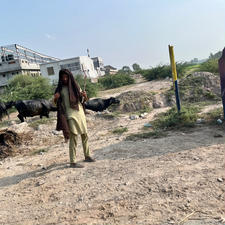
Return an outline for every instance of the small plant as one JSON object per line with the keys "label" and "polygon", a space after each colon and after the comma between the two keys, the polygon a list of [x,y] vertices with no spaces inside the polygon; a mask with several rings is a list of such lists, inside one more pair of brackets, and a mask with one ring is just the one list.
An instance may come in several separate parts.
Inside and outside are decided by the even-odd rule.
{"label": "small plant", "polygon": [[221,108],[223,107],[212,110],[207,113],[204,114],[204,119],[210,124],[217,124],[217,120],[219,119],[223,120],[223,108]]}
{"label": "small plant", "polygon": [[164,113],[158,115],[158,117],[154,122],[154,127],[156,127],[159,129],[170,129],[188,127],[194,127],[197,119],[198,118],[198,114],[196,113],[200,112],[200,111],[199,107],[195,106],[188,105],[186,106],[183,105],[180,113],[178,113],[176,107],[171,108],[168,112]]}
{"label": "small plant", "polygon": [[127,137],[126,136],[126,140],[134,141],[140,139],[156,138],[160,138],[168,136],[166,135],[168,134],[164,131],[160,130],[155,130],[151,131],[142,133],[132,134]]}
{"label": "small plant", "polygon": [[45,153],[49,151],[49,148],[40,148],[42,149],[38,149],[32,152],[31,155],[35,155]]}
{"label": "small plant", "polygon": [[112,131],[112,133],[117,134],[121,134],[128,131],[128,128],[126,127],[122,128],[117,128]]}
{"label": "small plant", "polygon": [[3,120],[5,121],[1,121],[0,124],[0,128],[4,127],[8,127],[9,125],[9,121],[7,120]]}

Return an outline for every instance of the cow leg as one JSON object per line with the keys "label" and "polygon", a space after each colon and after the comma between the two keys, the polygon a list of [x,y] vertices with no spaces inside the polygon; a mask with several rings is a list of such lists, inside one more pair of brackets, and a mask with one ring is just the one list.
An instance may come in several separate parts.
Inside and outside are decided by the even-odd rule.
{"label": "cow leg", "polygon": [[10,119],[8,111],[6,111],[6,113],[8,117],[8,119]]}
{"label": "cow leg", "polygon": [[19,113],[17,117],[20,119],[21,122],[24,122],[24,119],[22,115],[20,114]]}

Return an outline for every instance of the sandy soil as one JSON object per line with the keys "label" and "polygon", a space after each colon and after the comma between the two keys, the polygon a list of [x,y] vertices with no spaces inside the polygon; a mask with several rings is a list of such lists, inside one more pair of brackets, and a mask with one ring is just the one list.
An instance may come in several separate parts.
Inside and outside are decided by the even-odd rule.
{"label": "sandy soil", "polygon": [[[133,133],[142,132],[143,125],[153,119],[155,114],[168,110],[166,107],[151,111],[144,119],[130,120],[128,115],[122,115],[113,119],[106,119],[100,115],[93,113],[86,115],[89,129],[89,141],[93,156],[97,161],[93,163],[84,163],[82,150],[80,141],[78,148],[77,161],[86,167],[79,169],[69,168],[68,144],[64,143],[62,133],[54,131],[56,122],[54,112],[52,116],[52,122],[44,125],[39,125],[38,129],[29,131],[30,138],[17,148],[24,154],[0,160],[0,224],[47,225],[95,224],[102,225],[117,224],[124,225],[147,224],[152,225],[183,224],[187,225],[214,224],[224,224],[224,217],[225,213],[224,198],[225,187],[224,160],[225,146],[224,131],[215,127],[208,127],[201,125],[194,129],[181,132],[177,131],[171,132],[165,137],[157,139],[152,138],[134,141],[126,141],[125,137]],[[147,83],[137,84],[136,88],[144,88],[155,87],[158,92],[162,85]],[[125,127],[129,130],[122,134],[113,134],[112,130]],[[135,85],[129,88],[135,90]],[[15,113],[10,119],[15,119]],[[126,90],[121,88],[120,93]],[[41,153],[34,154],[35,150]]]}

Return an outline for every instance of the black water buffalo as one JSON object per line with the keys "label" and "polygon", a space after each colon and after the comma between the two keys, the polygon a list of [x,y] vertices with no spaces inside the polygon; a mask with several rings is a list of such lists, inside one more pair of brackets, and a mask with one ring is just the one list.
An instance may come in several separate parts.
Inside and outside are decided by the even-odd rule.
{"label": "black water buffalo", "polygon": [[111,104],[119,104],[120,102],[119,100],[113,97],[111,97],[107,99],[96,98],[96,99],[89,100],[86,102],[85,103],[85,108],[90,110],[98,112],[99,111],[103,111],[108,108]]}
{"label": "black water buffalo", "polygon": [[6,115],[7,115],[9,119],[9,115],[7,110],[12,107],[14,103],[11,101],[9,102],[5,102],[7,103],[1,102],[0,103],[0,121],[2,121],[3,116]]}
{"label": "black water buffalo", "polygon": [[24,118],[29,117],[40,115],[40,119],[41,118],[45,115],[48,119],[49,117],[49,112],[52,111],[56,111],[57,109],[57,108],[52,106],[52,104],[48,101],[44,99],[39,99],[41,100],[20,100],[15,102],[15,104],[14,104],[18,112],[19,112],[18,117],[22,123],[23,121],[24,123]]}

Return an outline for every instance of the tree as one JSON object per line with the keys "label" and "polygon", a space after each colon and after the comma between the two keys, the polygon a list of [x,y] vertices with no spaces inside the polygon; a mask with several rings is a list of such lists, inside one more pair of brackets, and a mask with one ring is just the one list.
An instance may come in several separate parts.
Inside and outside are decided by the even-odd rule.
{"label": "tree", "polygon": [[121,70],[117,71],[121,73],[126,73],[127,74],[131,73],[131,70],[129,66],[123,66]]}
{"label": "tree", "polygon": [[136,63],[135,62],[132,66],[133,69],[136,73],[136,71],[140,71],[141,69],[140,65]]}
{"label": "tree", "polygon": [[130,67],[128,66],[123,66],[121,70],[127,72],[131,71]]}

